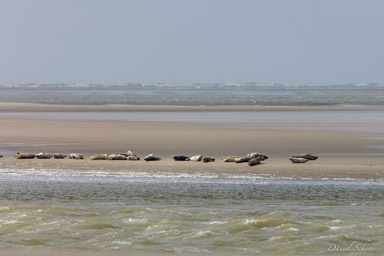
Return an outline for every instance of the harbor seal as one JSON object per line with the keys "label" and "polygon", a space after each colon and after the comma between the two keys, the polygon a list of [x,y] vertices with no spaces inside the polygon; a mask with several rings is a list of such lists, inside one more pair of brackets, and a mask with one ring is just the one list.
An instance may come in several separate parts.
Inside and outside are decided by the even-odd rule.
{"label": "harbor seal", "polygon": [[52,154],[44,153],[45,152],[41,152],[37,154],[34,156],[38,159],[48,159],[52,158]]}
{"label": "harbor seal", "polygon": [[53,156],[54,159],[63,159],[67,156],[64,154],[58,153],[54,153]]}
{"label": "harbor seal", "polygon": [[109,155],[106,154],[98,154],[90,156],[90,159],[93,160],[107,160],[107,156]]}
{"label": "harbor seal", "polygon": [[84,156],[82,154],[76,153],[70,153],[68,156],[69,159],[76,159],[74,160],[84,159]]}
{"label": "harbor seal", "polygon": [[191,159],[189,157],[181,155],[173,155],[172,158],[176,161],[187,161],[187,159]]}
{"label": "harbor seal", "polygon": [[256,152],[252,152],[252,153],[247,154],[247,157],[252,158],[250,159],[254,158],[258,158],[262,161],[267,160],[268,158],[268,156],[260,154],[261,153]]}
{"label": "harbor seal", "polygon": [[106,159],[109,160],[127,160],[127,156],[126,156],[122,154],[109,154],[111,155],[107,155]]}
{"label": "harbor seal", "polygon": [[149,154],[148,156],[144,157],[144,160],[147,161],[157,161],[161,160],[161,158],[153,154]]}
{"label": "harbor seal", "polygon": [[242,157],[238,158],[235,162],[236,163],[242,163],[250,161],[252,158],[248,157]]}
{"label": "harbor seal", "polygon": [[0,155],[0,159],[1,158],[4,156]]}
{"label": "harbor seal", "polygon": [[257,165],[261,163],[261,160],[258,158],[253,158],[249,160],[248,163],[249,166],[253,166]]}
{"label": "harbor seal", "polygon": [[128,150],[126,154],[127,154],[127,160],[133,160],[135,161],[140,160],[140,156],[139,158],[133,151],[129,150]]}
{"label": "harbor seal", "polygon": [[21,153],[17,152],[15,156],[16,159],[31,159],[35,158],[35,155],[33,154],[25,153]]}
{"label": "harbor seal", "polygon": [[291,156],[294,158],[302,158],[310,160],[314,160],[318,159],[318,157],[311,154],[298,154],[300,155]]}
{"label": "harbor seal", "polygon": [[206,156],[202,158],[202,161],[205,163],[211,162],[215,162],[215,158],[211,156]]}
{"label": "harbor seal", "polygon": [[240,157],[232,156],[225,156],[227,157],[222,157],[222,160],[225,162],[236,162],[239,158]]}
{"label": "harbor seal", "polygon": [[196,155],[191,157],[190,157],[187,159],[185,160],[187,161],[200,162],[202,160],[203,156],[201,155]]}
{"label": "harbor seal", "polygon": [[310,160],[303,158],[290,157],[292,158],[289,158],[289,160],[293,163],[305,163]]}

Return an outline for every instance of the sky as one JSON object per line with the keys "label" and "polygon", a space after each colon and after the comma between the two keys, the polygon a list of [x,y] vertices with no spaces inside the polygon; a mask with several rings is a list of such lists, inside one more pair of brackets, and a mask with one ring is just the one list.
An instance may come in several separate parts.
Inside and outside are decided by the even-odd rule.
{"label": "sky", "polygon": [[105,83],[109,84],[134,83],[312,83],[320,84],[349,83],[384,83],[384,1],[380,0],[96,0],[0,0],[0,84],[49,83]]}

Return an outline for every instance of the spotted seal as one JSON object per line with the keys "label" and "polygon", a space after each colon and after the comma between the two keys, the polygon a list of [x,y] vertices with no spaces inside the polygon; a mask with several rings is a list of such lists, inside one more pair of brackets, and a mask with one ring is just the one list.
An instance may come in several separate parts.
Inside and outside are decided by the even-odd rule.
{"label": "spotted seal", "polygon": [[140,160],[140,156],[139,158],[133,151],[129,150],[128,150],[126,154],[127,154],[127,160],[132,160],[136,161]]}
{"label": "spotted seal", "polygon": [[239,158],[240,157],[232,156],[224,156],[226,157],[222,157],[222,160],[225,162],[236,162]]}
{"label": "spotted seal", "polygon": [[261,153],[255,152],[254,152],[247,154],[246,158],[247,157],[248,157],[252,159],[253,158],[259,158],[261,162],[262,161],[267,160],[268,158],[268,156],[260,154]]}
{"label": "spotted seal", "polygon": [[106,156],[106,159],[109,160],[127,160],[127,156],[126,156],[122,154],[110,154]]}
{"label": "spotted seal", "polygon": [[70,153],[68,156],[69,159],[73,159],[77,160],[84,159],[84,156],[82,154],[76,153]]}

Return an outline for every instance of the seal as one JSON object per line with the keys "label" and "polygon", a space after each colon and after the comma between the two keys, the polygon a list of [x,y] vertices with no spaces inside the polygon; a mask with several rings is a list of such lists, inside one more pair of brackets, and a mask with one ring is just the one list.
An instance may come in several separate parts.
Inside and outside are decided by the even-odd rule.
{"label": "seal", "polygon": [[140,156],[139,158],[133,151],[129,150],[128,150],[126,154],[127,154],[127,159],[129,160],[133,160],[135,161],[140,160]]}
{"label": "seal", "polygon": [[289,160],[293,163],[305,163],[310,160],[303,158],[290,157],[292,158],[289,158]]}
{"label": "seal", "polygon": [[186,161],[190,161],[199,162],[202,160],[203,156],[201,155],[197,155],[190,157],[187,159],[186,160]]}
{"label": "seal", "polygon": [[191,159],[189,157],[181,155],[173,155],[172,158],[176,161],[189,161],[186,159]]}
{"label": "seal", "polygon": [[205,163],[211,162],[215,162],[215,158],[211,156],[206,156],[202,158],[202,161]]}
{"label": "seal", "polygon": [[64,154],[58,153],[54,153],[53,156],[54,159],[63,159],[67,156]]}
{"label": "seal", "polygon": [[127,160],[127,156],[126,156],[122,154],[111,154],[107,155],[106,159],[109,160]]}
{"label": "seal", "polygon": [[222,160],[225,162],[236,162],[239,158],[240,157],[232,156],[225,156],[227,157],[222,157]]}
{"label": "seal", "polygon": [[98,154],[90,156],[90,159],[93,160],[107,160],[108,155],[106,154]]}
{"label": "seal", "polygon": [[260,154],[261,153],[256,152],[252,152],[252,153],[247,154],[247,157],[252,158],[258,158],[262,161],[263,161],[269,158],[268,157],[268,156]]}
{"label": "seal", "polygon": [[33,154],[25,153],[21,153],[17,152],[15,156],[16,159],[31,159],[35,158],[35,155]]}
{"label": "seal", "polygon": [[146,161],[157,161],[161,160],[161,158],[153,154],[150,154],[143,159]]}
{"label": "seal", "polygon": [[253,158],[249,160],[248,163],[249,166],[253,166],[257,165],[261,163],[261,160],[258,158]]}
{"label": "seal", "polygon": [[238,158],[235,162],[238,163],[242,163],[250,161],[252,158],[248,157],[242,157]]}
{"label": "seal", "polygon": [[311,154],[298,154],[300,155],[291,156],[294,158],[302,158],[310,160],[314,160],[318,159],[318,157]]}
{"label": "seal", "polygon": [[4,157],[2,156],[4,155],[0,155],[0,158]]}
{"label": "seal", "polygon": [[47,153],[42,152],[37,154],[34,156],[38,159],[48,159],[52,158],[52,154],[49,154]]}
{"label": "seal", "polygon": [[68,156],[69,159],[76,159],[74,160],[84,159],[83,155],[78,153],[70,153]]}

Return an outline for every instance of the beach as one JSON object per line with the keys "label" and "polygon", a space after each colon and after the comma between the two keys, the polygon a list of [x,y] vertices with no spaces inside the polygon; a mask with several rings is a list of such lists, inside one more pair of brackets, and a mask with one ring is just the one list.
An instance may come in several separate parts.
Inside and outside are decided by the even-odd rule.
{"label": "beach", "polygon": [[[327,254],[331,245],[343,246],[353,243],[375,248],[378,256],[382,250],[381,241],[383,180],[384,172],[382,120],[375,118],[381,110],[380,106],[283,107],[269,106],[183,107],[179,106],[57,105],[13,103],[0,103],[0,143],[1,195],[0,222],[2,226],[2,250],[12,250],[12,254],[34,253],[38,250],[56,250],[64,254],[72,252],[76,254],[95,252],[102,254],[127,253],[136,255],[144,254],[212,254],[233,253],[306,255]],[[85,160],[61,159],[14,159],[15,152],[32,153],[82,153]],[[270,158],[253,167],[245,163],[225,163],[221,158],[225,156],[243,156],[251,152],[258,152]],[[141,157],[140,161],[93,161],[88,158],[94,154],[124,153],[129,149]],[[174,162],[172,155],[200,155],[215,157],[216,162]],[[320,158],[303,164],[293,164],[288,160],[293,154],[310,153]],[[145,162],[142,158],[151,153],[161,156],[161,161]]]}

